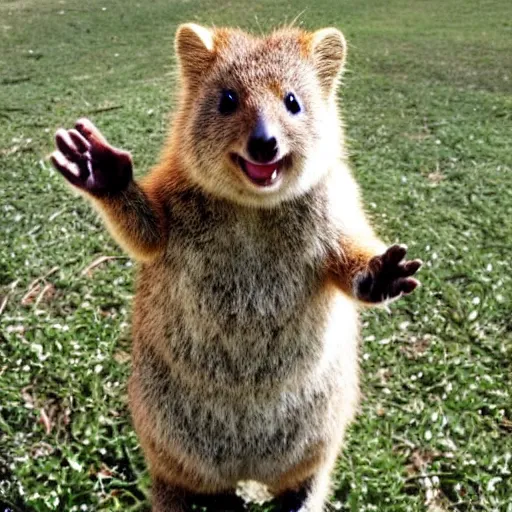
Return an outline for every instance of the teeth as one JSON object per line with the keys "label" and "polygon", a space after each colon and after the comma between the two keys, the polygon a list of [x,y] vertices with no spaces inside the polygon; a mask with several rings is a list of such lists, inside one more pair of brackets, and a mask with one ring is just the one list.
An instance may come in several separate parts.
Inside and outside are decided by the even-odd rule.
{"label": "teeth", "polygon": [[276,179],[277,177],[277,170],[274,170],[271,176],[271,179],[272,181]]}

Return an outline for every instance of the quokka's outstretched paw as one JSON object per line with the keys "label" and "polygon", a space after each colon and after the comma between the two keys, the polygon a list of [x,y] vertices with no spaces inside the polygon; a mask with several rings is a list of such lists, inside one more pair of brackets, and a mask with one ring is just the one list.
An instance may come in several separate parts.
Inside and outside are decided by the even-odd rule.
{"label": "quokka's outstretched paw", "polygon": [[53,165],[72,185],[94,196],[100,197],[109,195],[113,195],[126,189],[133,177],[131,157],[129,153],[111,146],[92,122],[84,118],[77,121],[74,129],[60,129],[56,132],[55,140],[58,150],[52,153],[50,158]]}
{"label": "quokka's outstretched paw", "polygon": [[357,298],[363,302],[376,303],[399,297],[410,293],[420,284],[419,281],[412,277],[419,269],[422,265],[422,261],[418,259],[407,261],[405,257],[407,250],[406,245],[393,245],[387,249],[384,253],[371,259],[366,269],[358,274],[355,279],[354,291]]}

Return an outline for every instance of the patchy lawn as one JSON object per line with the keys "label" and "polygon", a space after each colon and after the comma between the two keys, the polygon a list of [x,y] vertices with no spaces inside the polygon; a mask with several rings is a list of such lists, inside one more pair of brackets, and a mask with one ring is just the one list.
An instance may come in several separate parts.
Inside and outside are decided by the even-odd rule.
{"label": "patchy lawn", "polygon": [[83,114],[92,118],[116,145],[131,150],[140,174],[152,163],[161,144],[172,103],[174,76],[173,39],[176,26],[182,21],[235,25],[263,32],[304,12],[297,22],[311,29],[333,24],[344,31],[350,43],[349,66],[341,96],[354,168],[376,226],[386,240],[408,243],[411,256],[425,259],[421,290],[386,311],[365,311],[361,357],[364,400],[360,417],[351,430],[337,472],[333,507],[344,511],[512,511],[512,134],[512,28],[510,4],[503,0],[404,1],[334,0],[287,2],[142,1],[4,0],[0,5],[0,503],[14,511],[143,510],[147,505],[148,478],[126,408],[126,382],[129,370],[129,320],[134,268],[116,247],[86,203],[70,194],[62,178],[46,162],[56,127],[68,126]]}

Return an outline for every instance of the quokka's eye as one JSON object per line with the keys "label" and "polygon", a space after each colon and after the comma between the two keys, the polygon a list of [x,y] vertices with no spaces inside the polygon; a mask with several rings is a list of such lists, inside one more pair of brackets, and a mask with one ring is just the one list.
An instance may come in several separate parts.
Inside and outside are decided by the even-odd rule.
{"label": "quokka's eye", "polygon": [[288,93],[285,98],[284,102],[286,107],[289,112],[295,115],[301,111],[301,107],[296,97],[293,93]]}
{"label": "quokka's eye", "polygon": [[221,94],[218,108],[220,113],[224,115],[229,115],[233,113],[237,110],[239,102],[238,97],[235,91],[228,89],[224,89],[226,90],[222,90]]}

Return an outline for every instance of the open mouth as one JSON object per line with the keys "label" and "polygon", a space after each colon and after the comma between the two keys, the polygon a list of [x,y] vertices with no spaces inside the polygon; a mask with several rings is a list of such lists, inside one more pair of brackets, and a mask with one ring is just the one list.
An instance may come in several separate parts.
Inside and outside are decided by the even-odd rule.
{"label": "open mouth", "polygon": [[236,154],[232,154],[231,157],[233,161],[237,164],[252,183],[260,187],[267,187],[277,183],[281,175],[284,165],[284,159],[281,159],[275,162],[266,164],[258,164],[251,162]]}

